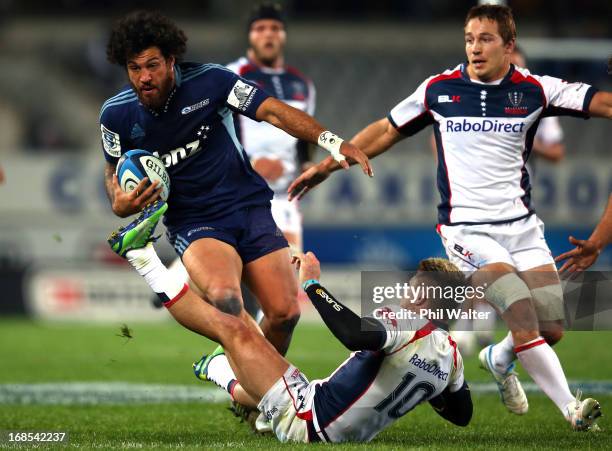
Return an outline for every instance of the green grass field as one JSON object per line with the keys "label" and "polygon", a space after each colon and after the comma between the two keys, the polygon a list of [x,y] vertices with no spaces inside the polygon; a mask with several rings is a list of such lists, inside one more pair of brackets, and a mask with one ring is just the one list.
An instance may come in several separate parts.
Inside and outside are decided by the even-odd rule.
{"label": "green grass field", "polygon": [[[18,319],[0,320],[0,392],[3,384],[22,384],[72,382],[121,382],[202,386],[192,375],[190,363],[212,347],[212,343],[170,322],[161,324],[131,324],[133,339],[119,338],[120,325],[35,323]],[[69,447],[112,449],[137,448],[190,448],[207,449],[240,448],[260,449],[283,448],[296,449],[330,445],[281,445],[273,438],[254,435],[227,411],[227,403],[178,402],[153,404],[121,403],[98,405],[42,405],[22,402],[0,404],[0,430],[37,430],[64,431],[70,434]],[[334,449],[365,447],[369,449],[493,449],[553,448],[558,449],[612,449],[612,439],[607,416],[600,419],[601,433],[573,433],[549,399],[538,393],[530,393],[530,410],[527,416],[517,417],[507,413],[495,394],[474,393],[474,419],[467,428],[454,427],[438,417],[428,405],[418,407],[367,445],[355,444],[334,445]],[[568,334],[556,348],[570,380],[608,381],[612,379],[612,333],[576,332]],[[302,323],[298,326],[288,358],[312,379],[327,376],[348,354],[324,328],[315,324]],[[476,357],[466,358],[466,376],[469,382],[490,382],[485,373],[477,368]],[[612,404],[612,394],[596,394],[605,414]],[[525,374],[521,371],[521,380],[527,381]]]}

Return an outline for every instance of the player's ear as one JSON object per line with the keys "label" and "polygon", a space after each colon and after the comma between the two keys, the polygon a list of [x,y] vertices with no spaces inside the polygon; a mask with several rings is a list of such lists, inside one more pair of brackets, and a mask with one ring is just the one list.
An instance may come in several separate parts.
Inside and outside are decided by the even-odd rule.
{"label": "player's ear", "polygon": [[505,53],[508,55],[510,55],[514,52],[516,47],[516,43],[515,39],[511,39],[511,40],[504,44],[505,49]]}

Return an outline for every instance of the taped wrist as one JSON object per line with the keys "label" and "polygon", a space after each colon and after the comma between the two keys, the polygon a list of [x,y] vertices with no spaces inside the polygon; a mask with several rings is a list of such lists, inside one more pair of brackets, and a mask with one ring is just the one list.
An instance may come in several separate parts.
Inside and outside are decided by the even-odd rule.
{"label": "taped wrist", "polygon": [[335,160],[339,162],[345,160],[345,156],[340,153],[340,149],[343,139],[342,139],[330,131],[324,131],[319,135],[318,140],[318,145],[329,152]]}

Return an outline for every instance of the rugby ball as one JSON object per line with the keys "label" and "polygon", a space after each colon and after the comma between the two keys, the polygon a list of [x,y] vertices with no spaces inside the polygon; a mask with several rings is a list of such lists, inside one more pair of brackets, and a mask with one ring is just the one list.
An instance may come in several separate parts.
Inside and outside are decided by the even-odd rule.
{"label": "rugby ball", "polygon": [[150,152],[139,149],[134,149],[127,152],[121,156],[116,167],[116,173],[118,178],[118,182],[122,190],[127,193],[133,191],[143,178],[148,177],[150,182],[158,181],[162,188],[160,197],[163,201],[167,200],[170,190],[170,178],[162,161]]}

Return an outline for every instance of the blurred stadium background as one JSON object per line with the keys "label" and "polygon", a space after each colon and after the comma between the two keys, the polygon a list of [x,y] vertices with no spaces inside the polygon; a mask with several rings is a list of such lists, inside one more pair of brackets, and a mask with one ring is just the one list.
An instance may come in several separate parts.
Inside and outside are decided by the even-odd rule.
{"label": "blurred stadium background", "polygon": [[[149,307],[149,290],[139,277],[108,250],[105,237],[122,222],[110,210],[103,185],[103,163],[98,122],[99,108],[103,101],[125,83],[125,74],[105,61],[105,44],[111,20],[137,7],[158,8],[176,20],[189,36],[187,60],[227,63],[246,53],[245,21],[253,2],[236,0],[146,1],[64,1],[4,0],[0,2],[0,160],[6,179],[0,190],[0,351],[1,383],[92,380],[149,381],[133,368],[124,375],[119,367],[94,371],[95,361],[75,357],[101,348],[105,364],[118,356],[104,353],[105,346],[122,346],[122,339],[114,337],[122,322],[169,321],[167,313]],[[467,10],[475,1],[459,0],[402,1],[332,0],[288,0],[283,3],[288,16],[287,62],[311,77],[317,86],[317,119],[347,138],[370,122],[387,114],[391,107],[411,93],[424,78],[463,61],[462,23]],[[359,270],[407,268],[426,257],[444,253],[434,229],[436,217],[435,161],[429,147],[429,133],[424,131],[374,162],[376,177],[368,182],[356,173],[337,174],[304,200],[305,248],[316,251],[324,265],[325,281],[340,298],[359,297]],[[586,238],[599,218],[612,187],[611,128],[609,121],[562,119],[567,157],[557,165],[538,161],[534,187],[536,207],[545,224],[548,242],[555,255],[569,248],[568,234]],[[519,39],[532,71],[585,82],[611,91],[612,79],[606,73],[607,58],[612,54],[612,2],[592,0],[509,0],[517,21]],[[149,351],[156,368],[174,368],[175,359],[187,364],[202,348],[175,350],[166,345],[161,355]],[[171,330],[176,342],[192,346],[199,340],[166,324],[140,326],[146,336]],[[579,372],[568,363],[573,379],[612,379],[609,370]],[[59,359],[47,375],[38,358],[47,353],[47,364],[56,351]],[[174,370],[152,380],[161,383],[188,383],[187,376],[173,382]],[[597,269],[612,268],[612,252],[609,248],[599,259]],[[297,341],[294,358],[303,359],[308,340]],[[172,259],[173,251],[162,238],[159,250],[164,259]],[[26,319],[61,321],[59,326],[44,326]],[[339,359],[314,367],[327,372]],[[140,362],[150,357],[133,350]],[[80,321],[69,327],[63,320]]]}

